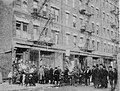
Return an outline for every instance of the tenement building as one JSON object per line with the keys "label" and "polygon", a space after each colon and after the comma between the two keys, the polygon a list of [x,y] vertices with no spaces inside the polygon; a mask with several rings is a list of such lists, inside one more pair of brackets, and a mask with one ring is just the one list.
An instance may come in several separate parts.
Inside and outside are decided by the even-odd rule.
{"label": "tenement building", "polygon": [[82,69],[86,68],[86,66],[92,67],[92,65],[101,64],[101,63],[107,66],[111,65],[115,67],[116,61],[116,56],[119,44],[118,21],[118,0],[15,0],[12,2],[5,0],[0,0],[0,69],[5,77],[7,74],[12,70],[14,70],[14,64],[18,64],[21,62],[25,64],[33,64],[37,66],[43,65],[49,67],[55,67],[59,66],[63,70],[67,66],[70,70],[75,66]]}

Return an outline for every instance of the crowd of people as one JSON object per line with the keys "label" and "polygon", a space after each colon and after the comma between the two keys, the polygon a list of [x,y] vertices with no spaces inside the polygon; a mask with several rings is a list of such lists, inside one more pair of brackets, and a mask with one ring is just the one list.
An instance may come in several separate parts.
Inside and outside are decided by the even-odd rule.
{"label": "crowd of people", "polygon": [[108,82],[110,83],[111,89],[112,90],[114,90],[116,88],[117,82],[117,70],[116,68],[112,68],[112,66],[107,67],[101,64],[97,65],[92,67],[93,68],[87,67],[85,68],[87,69],[80,69],[76,66],[70,71],[66,66],[62,71],[59,66],[54,68],[40,65],[41,66],[37,68],[35,65],[31,65],[31,67],[27,67],[23,66],[23,69],[14,70],[12,77],[11,75],[11,80],[13,84],[19,84],[27,86],[30,85],[31,87],[31,85],[35,86],[37,84],[35,83],[44,84],[49,84],[47,83],[58,85],[56,86],[70,85],[77,86],[78,84],[80,85],[85,84],[87,86],[91,84],[89,83],[93,83],[95,88],[107,88],[108,86]]}

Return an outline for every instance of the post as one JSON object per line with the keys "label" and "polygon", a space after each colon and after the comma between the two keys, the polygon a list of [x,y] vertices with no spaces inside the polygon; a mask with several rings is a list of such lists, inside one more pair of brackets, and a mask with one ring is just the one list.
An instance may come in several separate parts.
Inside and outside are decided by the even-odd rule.
{"label": "post", "polygon": [[118,73],[118,82],[116,91],[120,91],[120,52],[117,56],[117,61]]}

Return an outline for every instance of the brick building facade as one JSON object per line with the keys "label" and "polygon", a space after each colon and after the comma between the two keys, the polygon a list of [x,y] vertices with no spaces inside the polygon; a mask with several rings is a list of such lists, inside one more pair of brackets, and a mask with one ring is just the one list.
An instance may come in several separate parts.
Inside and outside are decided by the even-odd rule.
{"label": "brick building facade", "polygon": [[[42,65],[51,66],[53,67],[60,66],[62,70],[67,65],[71,70],[75,65],[81,68],[85,68],[86,66],[90,66],[102,63],[106,65],[110,65],[114,66],[116,62],[116,58],[115,56],[117,52],[119,43],[118,22],[118,2],[113,0],[49,0],[44,5],[44,0],[14,0],[11,4],[7,5],[5,2],[1,1],[0,6],[0,20],[3,22],[0,22],[0,59],[1,65],[0,63],[0,68],[4,76],[11,70],[13,61],[18,61],[22,59],[25,63],[31,63],[37,65],[37,66]],[[39,16],[34,14],[39,11]]]}

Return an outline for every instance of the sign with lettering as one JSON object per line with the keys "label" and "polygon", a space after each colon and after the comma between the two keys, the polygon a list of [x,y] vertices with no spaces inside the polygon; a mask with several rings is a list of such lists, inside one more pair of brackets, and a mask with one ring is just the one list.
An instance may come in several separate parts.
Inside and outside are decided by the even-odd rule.
{"label": "sign with lettering", "polygon": [[34,44],[44,46],[52,46],[54,43],[47,42],[41,41],[34,41]]}

